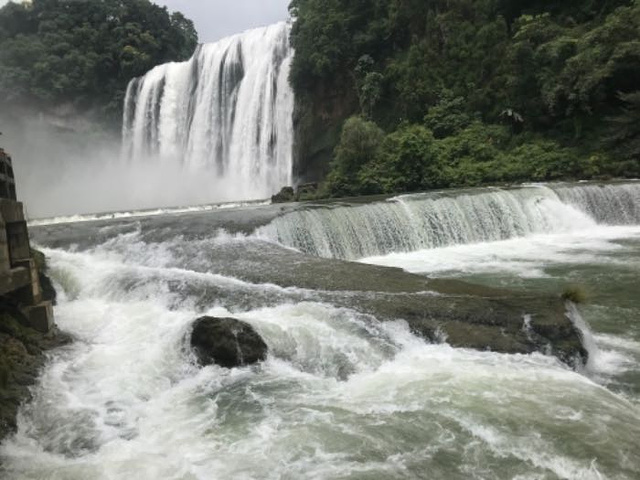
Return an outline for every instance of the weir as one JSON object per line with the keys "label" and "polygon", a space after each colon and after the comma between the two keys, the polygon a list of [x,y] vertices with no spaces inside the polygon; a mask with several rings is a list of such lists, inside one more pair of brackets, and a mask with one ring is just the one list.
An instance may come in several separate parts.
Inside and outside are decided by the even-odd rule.
{"label": "weir", "polygon": [[280,216],[255,232],[258,236],[315,256],[352,260],[398,252],[407,252],[456,245],[496,241],[536,234],[573,232],[599,225],[631,225],[640,223],[640,181],[631,183],[534,185],[507,189],[497,188],[405,195],[367,204],[347,203],[307,206]]}
{"label": "weir", "polygon": [[129,84],[125,100],[123,124],[123,158],[128,162],[154,161],[176,163],[189,172],[200,172],[211,179],[210,188],[223,200],[242,200],[268,198],[282,186],[292,184],[293,107],[294,97],[288,78],[293,52],[288,41],[290,26],[285,22],[250,31],[210,44],[201,45],[188,62],[163,64]]}

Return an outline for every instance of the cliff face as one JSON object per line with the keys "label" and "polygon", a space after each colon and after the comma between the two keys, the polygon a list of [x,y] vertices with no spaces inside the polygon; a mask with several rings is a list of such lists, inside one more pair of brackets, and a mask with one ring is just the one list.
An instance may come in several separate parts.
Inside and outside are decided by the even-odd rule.
{"label": "cliff face", "polygon": [[321,84],[311,91],[300,91],[296,93],[296,102],[294,114],[295,143],[294,148],[294,178],[301,184],[312,182],[318,182],[324,179],[330,170],[330,163],[333,157],[335,147],[338,143],[344,121],[358,111],[358,101],[353,89],[337,87]]}

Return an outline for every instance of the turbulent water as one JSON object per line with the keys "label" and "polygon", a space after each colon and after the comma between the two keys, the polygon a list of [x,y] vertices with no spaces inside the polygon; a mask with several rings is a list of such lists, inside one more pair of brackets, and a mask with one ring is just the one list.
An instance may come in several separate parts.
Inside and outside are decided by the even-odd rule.
{"label": "turbulent water", "polygon": [[[44,248],[62,298],[56,312],[58,324],[77,338],[75,344],[53,353],[30,402],[22,408],[18,434],[0,446],[1,473],[8,479],[416,479],[640,479],[640,300],[636,292],[640,281],[640,183],[601,185],[542,185],[506,190],[491,189],[405,196],[374,203],[292,207],[262,206],[41,225],[32,229],[32,237]],[[413,335],[401,319],[384,324],[345,305],[363,280],[352,277],[352,291],[332,292],[284,285],[280,259],[295,262],[301,279],[315,276],[314,264],[292,251],[293,247],[315,255],[357,258],[366,263],[394,266],[432,277],[452,277],[520,290],[556,293],[569,283],[579,283],[588,293],[591,302],[576,312],[589,341],[591,360],[584,372],[576,372],[544,354],[509,355],[452,348],[445,344],[429,344]],[[270,348],[269,360],[257,367],[228,370],[216,367],[197,368],[184,340],[192,320],[201,314],[233,315],[254,325]],[[247,281],[263,265],[265,282]]]}
{"label": "turbulent water", "polygon": [[534,186],[514,189],[488,189],[465,192],[398,196],[387,201],[361,205],[337,205],[333,204],[300,210],[281,216],[260,230],[260,235],[309,254],[330,258],[355,259],[401,251],[407,252],[450,245],[486,242],[543,233],[558,233],[588,229],[599,223],[615,225],[640,224],[640,182],[631,184]]}
{"label": "turbulent water", "polygon": [[164,64],[130,83],[126,94],[123,132],[124,156],[132,163],[153,159],[164,164],[179,165],[189,172],[199,172],[210,180],[209,188],[216,193],[216,200],[239,200],[267,198],[284,186],[291,184],[293,131],[292,120],[294,97],[288,79],[292,53],[288,40],[289,24],[281,23],[224,39],[216,43],[201,45],[189,62]]}

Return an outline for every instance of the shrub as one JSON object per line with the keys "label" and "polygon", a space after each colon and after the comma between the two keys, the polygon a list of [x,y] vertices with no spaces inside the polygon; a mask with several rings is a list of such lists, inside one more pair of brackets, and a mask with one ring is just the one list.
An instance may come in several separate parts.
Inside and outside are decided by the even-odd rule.
{"label": "shrub", "polygon": [[586,303],[588,296],[584,287],[577,285],[568,285],[561,294],[561,298],[566,301],[570,301],[577,304]]}
{"label": "shrub", "polygon": [[325,185],[326,193],[332,196],[341,196],[356,195],[360,193],[358,175],[363,166],[374,159],[377,155],[385,134],[375,123],[356,116],[348,119],[344,124],[340,141],[335,152],[335,158],[331,165],[332,169]]}

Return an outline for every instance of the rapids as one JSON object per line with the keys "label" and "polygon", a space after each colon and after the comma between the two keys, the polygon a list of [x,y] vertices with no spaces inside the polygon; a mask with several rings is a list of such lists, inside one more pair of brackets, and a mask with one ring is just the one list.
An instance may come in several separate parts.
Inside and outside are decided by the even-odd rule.
{"label": "rapids", "polygon": [[[95,219],[72,223],[62,219],[31,227],[32,237],[44,250],[61,297],[56,313],[58,325],[75,336],[76,342],[52,354],[29,403],[22,407],[18,433],[0,446],[0,473],[7,479],[409,479],[631,479],[640,478],[640,338],[638,286],[640,282],[640,220],[638,214],[640,183],[602,185],[539,185],[507,190],[489,189],[405,196],[367,204],[360,202],[291,206],[250,206]],[[362,280],[342,270],[348,288],[324,290],[313,287],[322,259],[306,262],[292,247],[313,255],[360,259],[367,263],[398,267],[431,277],[446,277],[522,291],[556,293],[569,283],[582,284],[591,301],[573,312],[590,342],[591,363],[578,372],[543,354],[511,355],[449,347],[445,338],[433,345],[412,334],[402,317],[385,323],[349,304]],[[258,367],[228,370],[217,367],[197,368],[184,340],[192,321],[200,314],[237,317],[252,324],[270,347],[269,359]],[[279,271],[278,256],[297,262],[291,270]],[[254,257],[262,256],[265,270],[257,273]]]}

